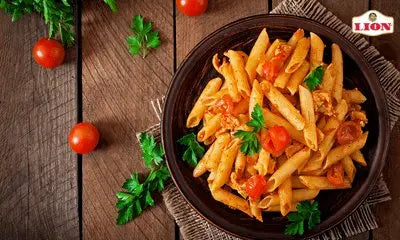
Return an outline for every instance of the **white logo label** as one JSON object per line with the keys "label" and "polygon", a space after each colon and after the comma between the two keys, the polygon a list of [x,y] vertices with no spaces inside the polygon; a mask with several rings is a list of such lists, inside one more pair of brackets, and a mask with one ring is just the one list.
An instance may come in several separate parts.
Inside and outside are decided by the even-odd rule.
{"label": "white logo label", "polygon": [[394,31],[394,21],[393,17],[389,17],[384,15],[378,11],[374,10],[370,10],[359,16],[352,18],[352,32],[357,33],[363,34],[369,36],[376,36],[384,34],[393,33]]}

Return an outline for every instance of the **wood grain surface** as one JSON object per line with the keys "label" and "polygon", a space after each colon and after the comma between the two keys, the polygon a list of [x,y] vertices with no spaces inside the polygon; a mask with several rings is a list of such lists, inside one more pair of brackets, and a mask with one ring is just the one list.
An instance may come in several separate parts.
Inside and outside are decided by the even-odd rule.
{"label": "wood grain surface", "polygon": [[[156,197],[156,206],[125,226],[116,226],[115,193],[121,190],[121,185],[131,172],[147,173],[141,159],[136,137],[136,133],[158,122],[149,101],[165,94],[175,69],[182,61],[188,52],[203,38],[218,28],[239,18],[267,12],[279,4],[282,0],[210,0],[207,12],[199,17],[187,17],[174,10],[175,0],[118,1],[119,13],[113,14],[108,7],[97,0],[88,0],[83,3],[82,28],[83,67],[82,74],[83,119],[94,123],[101,132],[100,146],[96,151],[83,157],[83,202],[83,239],[180,239],[173,219],[169,216],[160,196]],[[76,121],[77,106],[75,101],[76,91],[76,63],[75,48],[68,49],[66,64],[54,70],[45,70],[37,66],[31,56],[31,49],[38,38],[45,36],[46,27],[38,16],[25,17],[16,23],[11,23],[10,18],[0,11],[0,218],[0,239],[79,239],[79,233],[77,156],[69,150],[66,137],[70,128]],[[400,239],[400,223],[398,219],[400,202],[400,191],[398,187],[400,163],[400,123],[396,124],[392,134],[388,163],[384,170],[384,177],[391,191],[392,201],[377,205],[375,210],[380,228],[351,238],[355,240],[375,239],[380,240]],[[372,44],[399,69],[400,67],[400,31],[398,31],[400,2],[393,0],[359,0],[347,1],[319,0],[324,5],[346,23],[351,25],[351,18],[373,8],[395,18],[395,34],[370,38]],[[129,55],[125,38],[131,34],[129,27],[134,14],[140,14],[152,22],[155,29],[160,31],[162,46],[144,59]]]}
{"label": "wood grain surface", "polygon": [[[162,96],[165,92],[173,74],[173,20],[172,1],[131,1],[118,1],[119,12],[115,15],[104,5],[96,1],[84,1],[82,21],[83,61],[82,77],[83,85],[83,119],[94,123],[98,128],[101,134],[101,140],[99,148],[94,152],[83,157],[83,222],[85,239],[175,239],[175,227],[174,222],[169,216],[160,196],[156,198],[156,207],[144,211],[142,215],[133,221],[123,226],[116,226],[117,212],[115,206],[116,200],[115,193],[122,190],[121,185],[132,172],[147,174],[140,153],[135,134],[158,122],[150,104],[150,100]],[[152,22],[155,29],[160,30],[162,46],[144,59],[129,54],[125,38],[131,34],[130,29],[131,19],[136,14],[140,14],[147,20]]]}
{"label": "wood grain surface", "polygon": [[44,23],[41,18],[35,15],[23,18],[12,24],[9,16],[0,11],[0,135],[0,239],[79,239],[79,232],[77,176],[77,156],[70,151],[67,141],[67,135],[70,128],[76,121],[75,85],[76,81],[75,70],[75,48],[68,49],[66,63],[54,70],[46,70],[38,66],[34,61],[31,55],[33,45],[40,38],[46,36]]}

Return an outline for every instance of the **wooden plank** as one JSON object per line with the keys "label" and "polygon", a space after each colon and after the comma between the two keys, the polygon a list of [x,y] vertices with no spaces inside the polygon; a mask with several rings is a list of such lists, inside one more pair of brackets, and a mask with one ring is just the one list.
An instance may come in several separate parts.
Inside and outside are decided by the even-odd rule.
{"label": "wooden plank", "polygon": [[66,137],[71,126],[76,122],[75,89],[75,48],[68,49],[66,62],[54,70],[46,70],[38,66],[32,58],[31,54],[34,43],[40,38],[46,36],[43,20],[37,15],[27,16],[12,24],[11,19],[1,11],[0,16],[0,66],[0,74],[2,78],[0,82],[0,233],[1,239],[79,239],[79,233],[77,175],[77,157],[69,149]]}
{"label": "wooden plank", "polygon": [[[172,1],[157,0],[147,1],[132,1],[118,1],[118,13],[113,14],[105,5],[95,1],[85,1],[83,10],[82,23],[83,45],[83,119],[94,123],[98,128],[101,134],[101,140],[100,145],[96,151],[83,157],[83,222],[85,239],[175,239],[174,222],[169,216],[160,196],[156,197],[156,206],[143,212],[142,216],[123,226],[116,226],[117,211],[115,207],[116,200],[115,193],[122,190],[121,186],[130,173],[137,171],[141,173],[148,173],[140,157],[140,151],[135,134],[158,122],[149,101],[165,94],[173,72],[173,20]],[[152,22],[155,29],[159,30],[162,43],[160,48],[152,52],[144,59],[138,56],[134,57],[129,54],[125,38],[132,34],[129,27],[134,14],[140,14]]]}
{"label": "wooden plank", "polygon": [[209,1],[209,5],[207,11],[202,15],[198,17],[187,17],[177,11],[176,18],[176,43],[177,65],[178,65],[195,45],[205,37],[220,27],[238,19],[249,16],[268,12],[268,0],[250,0],[246,1],[234,0],[222,0],[220,1]]}

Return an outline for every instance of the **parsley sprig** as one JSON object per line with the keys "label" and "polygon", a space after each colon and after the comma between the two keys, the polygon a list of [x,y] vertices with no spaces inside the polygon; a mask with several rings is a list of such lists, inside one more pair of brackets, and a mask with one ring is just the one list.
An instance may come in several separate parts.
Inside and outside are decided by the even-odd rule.
{"label": "parsley sprig", "polygon": [[185,161],[190,165],[194,167],[197,165],[199,159],[203,156],[205,151],[204,147],[199,144],[196,138],[196,136],[193,132],[188,134],[187,134],[178,140],[177,142],[182,145],[187,147],[182,157],[184,161]]}
{"label": "parsley sprig", "polygon": [[305,77],[304,81],[311,92],[312,91],[316,88],[317,85],[321,84],[323,78],[324,72],[324,70],[322,66],[319,66],[312,71]]}
{"label": "parsley sprig", "polygon": [[257,133],[264,127],[264,117],[262,113],[262,110],[259,104],[256,104],[252,113],[251,114],[251,119],[250,121],[246,123],[246,125],[253,128],[253,129],[254,130],[250,131],[239,130],[234,133],[234,136],[242,139],[240,150],[242,152],[247,156],[251,156],[255,153],[259,153],[261,149],[261,145],[258,138],[256,134]]}
{"label": "parsley sprig", "polygon": [[117,224],[122,225],[130,221],[141,214],[145,208],[153,206],[155,203],[151,193],[155,191],[160,192],[164,189],[164,185],[170,176],[168,169],[165,165],[164,158],[164,153],[160,145],[156,144],[154,137],[146,133],[141,133],[140,138],[140,145],[143,151],[142,156],[147,167],[151,169],[151,170],[145,181],[141,183],[137,174],[131,174],[131,177],[125,181],[122,187],[126,191],[118,192],[116,195],[118,199],[116,206],[118,213]]}
{"label": "parsley sprig", "polygon": [[303,201],[297,204],[296,209],[297,207],[297,212],[291,213],[288,214],[288,218],[291,223],[286,226],[285,231],[285,235],[297,235],[295,234],[304,235],[304,227],[307,223],[307,229],[310,230],[316,225],[320,223],[320,212],[318,208],[318,201],[314,201],[312,204],[308,199],[307,201]]}
{"label": "parsley sprig", "polygon": [[158,31],[152,31],[152,23],[143,21],[143,16],[137,15],[133,17],[131,29],[134,35],[127,37],[127,42],[129,46],[129,52],[133,55],[140,55],[144,58],[146,57],[150,48],[155,49],[161,45],[161,42],[158,35]]}
{"label": "parsley sprig", "polygon": [[12,23],[16,21],[26,14],[31,14],[36,12],[42,15],[46,24],[48,25],[49,29],[49,38],[54,38],[58,34],[60,37],[63,45],[70,46],[74,43],[74,34],[73,27],[74,17],[73,8],[70,0],[64,0],[60,1],[52,0],[41,1],[23,0],[14,1],[10,0],[0,0],[0,9],[3,9],[6,13],[11,14],[12,18]]}
{"label": "parsley sprig", "polygon": [[104,0],[104,1],[110,8],[113,12],[117,12],[117,8],[115,0]]}

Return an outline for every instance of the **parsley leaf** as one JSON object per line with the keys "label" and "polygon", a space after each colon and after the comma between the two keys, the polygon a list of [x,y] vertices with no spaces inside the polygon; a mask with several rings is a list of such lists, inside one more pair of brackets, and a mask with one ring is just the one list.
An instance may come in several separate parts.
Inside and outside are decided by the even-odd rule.
{"label": "parsley leaf", "polygon": [[36,12],[41,15],[42,15],[45,22],[49,28],[49,38],[54,38],[58,33],[61,39],[63,45],[70,46],[74,43],[74,33],[73,29],[74,17],[73,8],[70,0],[64,0],[60,1],[52,0],[40,1],[36,0],[34,1],[20,0],[16,1],[8,0],[0,0],[0,9],[3,9],[4,11],[12,16],[12,22],[19,20],[22,16]]}
{"label": "parsley leaf", "polygon": [[191,166],[195,167],[196,166],[198,162],[197,160],[201,158],[204,154],[205,150],[204,147],[199,144],[196,138],[196,136],[193,132],[184,136],[177,141],[180,144],[187,147],[182,157],[184,161],[188,162]]}
{"label": "parsley leaf", "polygon": [[295,234],[303,235],[304,233],[304,222],[307,221],[307,229],[310,230],[320,223],[320,212],[318,208],[318,202],[316,201],[315,200],[312,204],[308,199],[307,201],[303,201],[298,204],[297,203],[296,209],[297,207],[298,212],[290,213],[288,214],[288,218],[291,223],[287,225],[286,224],[285,232],[284,230],[285,235],[297,235]]}
{"label": "parsley leaf", "polygon": [[234,136],[242,139],[240,150],[240,151],[244,153],[245,156],[251,156],[255,153],[256,153],[260,152],[261,148],[261,146],[257,137],[255,133],[253,132],[246,131],[242,130],[239,130],[234,133]]}
{"label": "parsley leaf", "polygon": [[259,104],[256,104],[253,111],[252,110],[251,117],[252,119],[248,122],[245,124],[248,126],[253,127],[253,132],[259,132],[264,126],[264,116],[263,116],[261,108]]}
{"label": "parsley leaf", "polygon": [[117,8],[115,0],[104,0],[104,1],[110,8],[113,12],[117,12]]}
{"label": "parsley leaf", "polygon": [[147,167],[151,167],[151,171],[143,183],[140,181],[137,173],[135,174],[131,174],[130,178],[126,180],[122,186],[125,191],[116,193],[117,201],[116,206],[118,213],[117,224],[122,225],[130,221],[141,214],[145,208],[154,206],[155,202],[152,195],[154,191],[160,192],[164,189],[165,183],[169,178],[170,174],[166,166],[163,158],[164,152],[159,144],[157,144],[153,136],[146,133],[141,133],[139,142],[143,151],[142,155]]}
{"label": "parsley leaf", "polygon": [[150,48],[155,49],[161,45],[161,42],[159,38],[159,33],[156,31],[152,31],[152,24],[149,22],[145,22],[142,16],[138,15],[133,17],[132,21],[131,30],[135,34],[126,38],[127,42],[129,46],[129,52],[133,55],[141,55],[144,59],[147,55]]}
{"label": "parsley leaf", "polygon": [[154,137],[144,132],[140,134],[140,148],[141,146],[143,153],[142,151],[141,157],[144,159],[146,167],[150,167],[153,162],[155,165],[159,165],[163,160],[164,154],[164,152],[162,148],[161,145],[157,145],[155,140]]}
{"label": "parsley leaf", "polygon": [[316,88],[317,85],[321,84],[323,78],[324,72],[324,70],[322,66],[319,66],[312,71],[305,77],[304,81],[311,92],[312,91]]}
{"label": "parsley leaf", "polygon": [[257,136],[256,133],[260,131],[264,126],[264,117],[262,113],[262,110],[259,104],[256,104],[253,111],[252,110],[251,117],[252,118],[248,123],[247,121],[246,125],[253,128],[253,130],[251,131],[238,130],[238,131],[234,133],[234,136],[242,139],[240,150],[242,152],[247,156],[251,156],[255,153],[259,153],[261,149],[261,145]]}

